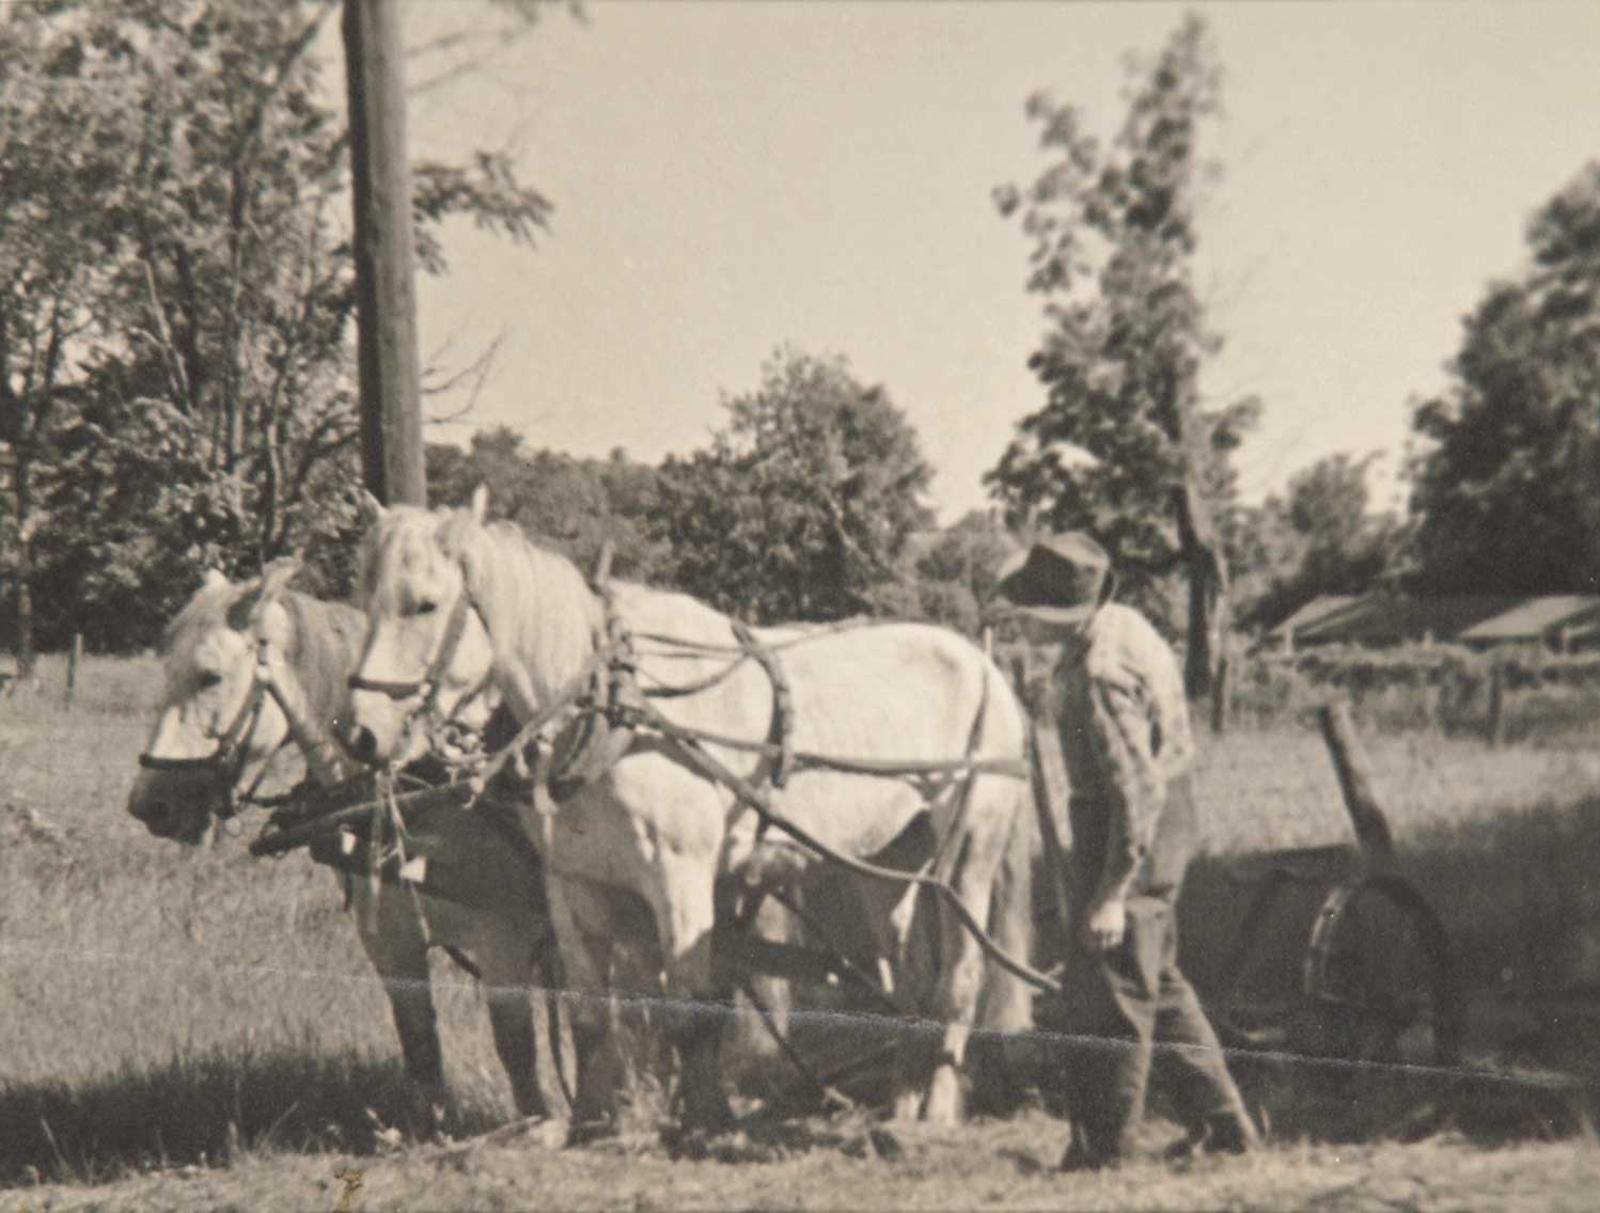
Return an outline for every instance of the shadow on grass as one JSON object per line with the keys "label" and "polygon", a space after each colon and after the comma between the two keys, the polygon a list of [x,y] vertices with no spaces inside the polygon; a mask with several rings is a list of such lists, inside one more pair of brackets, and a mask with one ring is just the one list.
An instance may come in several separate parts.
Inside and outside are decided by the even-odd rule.
{"label": "shadow on grass", "polygon": [[[78,1084],[54,1082],[0,1085],[0,1186],[46,1181],[78,1183],[101,1182],[135,1171],[185,1165],[224,1165],[249,1152],[268,1149],[366,1154],[379,1148],[378,1132],[412,1124],[417,1109],[399,1062],[285,1050],[257,1055],[222,1051],[176,1059],[162,1066],[133,1068]],[[483,1108],[458,1108],[454,1132],[470,1135],[494,1127],[498,1118]]]}
{"label": "shadow on grass", "polygon": [[1415,1141],[1443,1132],[1454,1132],[1480,1145],[1492,1146],[1527,1140],[1555,1140],[1593,1132],[1591,1111],[1597,1093],[1590,1084],[1550,1073],[1497,1069],[1474,1063],[1450,1069],[1351,1064],[1340,1060],[1255,1055],[1245,1052],[1230,1056],[1230,1065],[1254,1114],[1275,1139],[1346,1143],[1380,1141]]}

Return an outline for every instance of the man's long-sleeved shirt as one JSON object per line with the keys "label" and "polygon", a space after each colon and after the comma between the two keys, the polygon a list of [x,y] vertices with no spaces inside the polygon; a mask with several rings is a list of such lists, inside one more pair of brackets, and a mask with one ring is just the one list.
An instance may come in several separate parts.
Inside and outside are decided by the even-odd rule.
{"label": "man's long-sleeved shirt", "polygon": [[1189,769],[1195,752],[1181,673],[1172,649],[1137,610],[1112,602],[1099,610],[1078,634],[1065,642],[1058,672],[1062,694],[1059,722],[1063,752],[1073,801],[1096,806],[1108,816],[1097,833],[1104,838],[1103,881],[1107,886],[1125,882],[1150,850],[1169,781]]}

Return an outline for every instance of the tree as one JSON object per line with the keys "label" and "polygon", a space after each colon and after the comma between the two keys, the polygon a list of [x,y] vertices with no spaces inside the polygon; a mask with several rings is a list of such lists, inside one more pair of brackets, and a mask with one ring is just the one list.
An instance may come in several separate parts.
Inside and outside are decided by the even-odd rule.
{"label": "tree", "polygon": [[881,386],[865,386],[854,377],[846,360],[781,350],[765,365],[759,389],[724,402],[730,418],[708,449],[666,460],[660,471],[659,533],[672,542],[674,579],[680,587],[728,611],[762,621],[785,619],[825,620],[904,607],[896,570],[909,536],[932,518],[921,497],[932,478],[914,431]]}
{"label": "tree", "polygon": [[1384,583],[1395,570],[1400,530],[1394,518],[1371,513],[1368,479],[1376,453],[1358,459],[1341,452],[1318,461],[1290,478],[1285,496],[1273,496],[1251,514],[1249,528],[1261,557],[1253,563],[1261,583],[1248,598],[1240,594],[1240,616],[1253,623],[1275,623],[1320,594],[1364,594]]}
{"label": "tree", "polygon": [[667,574],[668,558],[666,539],[656,534],[652,519],[656,509],[655,469],[631,461],[620,448],[604,459],[583,459],[547,449],[529,452],[521,435],[502,426],[474,433],[468,449],[432,444],[427,449],[427,480],[432,504],[464,505],[479,484],[487,486],[494,511],[518,523],[526,532],[572,558],[586,572],[592,571],[606,542],[612,543],[614,575],[649,582]]}
{"label": "tree", "polygon": [[1600,345],[1600,161],[1587,166],[1535,215],[1526,233],[1532,261],[1518,277],[1492,284],[1468,318],[1447,391],[1416,408],[1412,424],[1425,445],[1413,468],[1412,508],[1417,524],[1417,583],[1426,590],[1517,593],[1593,592],[1600,583]]}
{"label": "tree", "polygon": [[1228,458],[1258,414],[1253,399],[1210,410],[1202,407],[1198,382],[1201,364],[1219,348],[1193,284],[1197,197],[1206,167],[1199,158],[1199,134],[1218,106],[1218,69],[1201,19],[1190,15],[1170,38],[1155,61],[1134,77],[1126,120],[1108,146],[1088,132],[1077,109],[1036,94],[1028,103],[1028,116],[1041,125],[1041,145],[1057,158],[1031,186],[999,188],[995,197],[1003,216],[1020,212],[1023,232],[1033,243],[1028,290],[1043,297],[1049,329],[1029,363],[1046,390],[1046,403],[1018,423],[1016,438],[986,479],[1016,526],[1089,529],[1111,550],[1128,593],[1148,605],[1160,600],[1160,579],[1181,566],[1190,584],[1187,681],[1191,695],[1207,689],[1226,621],[1227,564],[1214,516],[1234,492]]}
{"label": "tree", "polygon": [[[63,257],[81,282],[94,282],[70,360],[78,406],[55,427],[48,503],[52,526],[39,536],[29,582],[53,618],[107,644],[148,641],[207,563],[244,575],[285,551],[308,548],[328,590],[344,576],[342,549],[354,525],[354,442],[357,434],[350,339],[353,276],[342,201],[349,183],[344,122],[325,101],[316,37],[337,5],[330,0],[290,0],[269,6],[241,0],[187,0],[161,5],[58,0],[14,14],[0,28],[0,41],[29,40],[17,57],[48,66],[83,129],[115,131],[111,154],[96,159],[87,197],[54,187],[57,132],[45,106],[17,113],[5,136],[47,160],[38,224],[65,232]],[[549,212],[547,201],[518,182],[504,158],[478,155],[457,164],[418,165],[413,210],[424,269],[444,272],[438,228],[452,215],[465,215],[518,242],[529,243]],[[0,226],[0,263],[34,247],[23,233]]]}
{"label": "tree", "polygon": [[976,635],[982,626],[982,606],[992,595],[1000,566],[1016,546],[996,519],[988,512],[974,509],[937,534],[915,560],[911,578],[917,592],[918,616]]}
{"label": "tree", "polygon": [[82,400],[82,385],[74,362],[108,284],[105,260],[115,229],[106,214],[117,206],[116,178],[131,132],[128,87],[105,53],[93,53],[78,29],[63,39],[50,27],[51,6],[22,7],[0,22],[0,198],[0,467],[7,475],[8,526],[0,531],[9,566],[19,680],[29,678],[35,647],[34,585],[40,536],[49,519],[44,504],[53,484],[57,440]]}

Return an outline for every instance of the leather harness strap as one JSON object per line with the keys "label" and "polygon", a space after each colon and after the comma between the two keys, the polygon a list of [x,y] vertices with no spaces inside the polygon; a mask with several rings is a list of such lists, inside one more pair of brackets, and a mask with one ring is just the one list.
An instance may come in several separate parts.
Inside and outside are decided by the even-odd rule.
{"label": "leather harness strap", "polygon": [[786,784],[794,765],[792,692],[776,651],[760,645],[748,624],[740,620],[731,620],[729,625],[745,654],[762,666],[771,683],[773,692],[773,718],[768,741],[778,747],[771,778],[772,785],[781,789]]}

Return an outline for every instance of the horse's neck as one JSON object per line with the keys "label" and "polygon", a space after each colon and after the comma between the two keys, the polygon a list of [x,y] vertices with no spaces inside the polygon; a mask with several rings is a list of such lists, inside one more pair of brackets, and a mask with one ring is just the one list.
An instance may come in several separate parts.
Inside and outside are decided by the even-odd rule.
{"label": "horse's neck", "polygon": [[303,596],[299,602],[284,603],[294,634],[285,657],[290,670],[298,682],[316,725],[325,731],[336,728],[343,703],[343,690],[348,678],[358,667],[364,640],[364,621],[358,611],[341,603],[331,603]]}
{"label": "horse's neck", "polygon": [[530,617],[513,620],[509,629],[514,638],[513,656],[530,684],[521,690],[532,693],[541,704],[558,695],[589,668],[606,625],[606,610],[602,599],[587,588],[575,570],[563,570],[579,580],[529,606]]}

